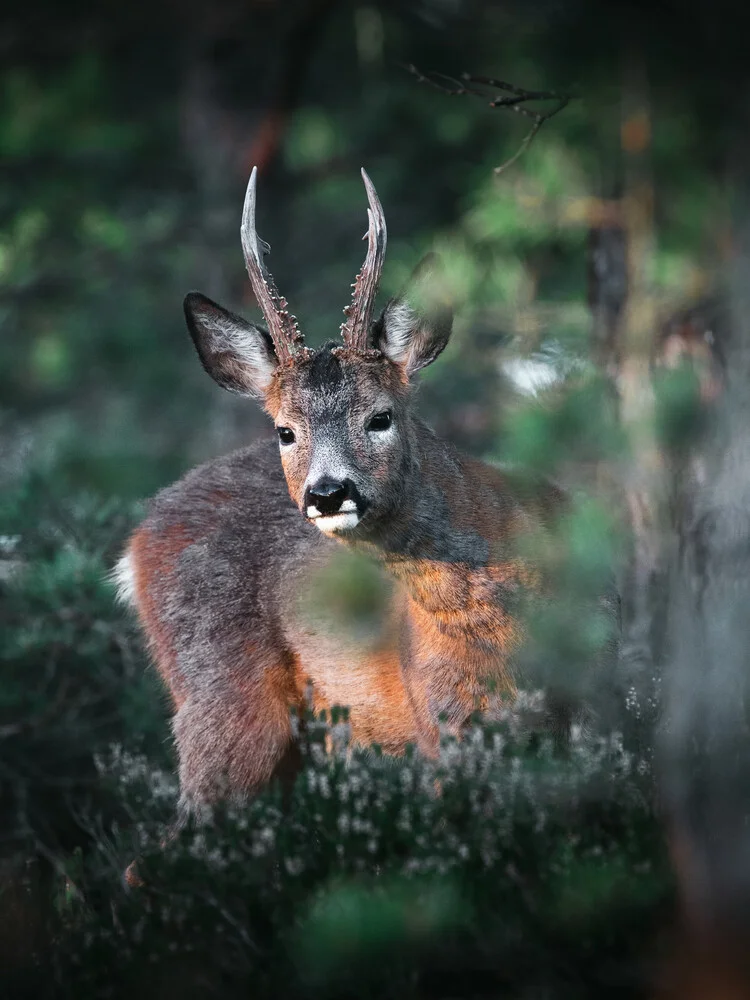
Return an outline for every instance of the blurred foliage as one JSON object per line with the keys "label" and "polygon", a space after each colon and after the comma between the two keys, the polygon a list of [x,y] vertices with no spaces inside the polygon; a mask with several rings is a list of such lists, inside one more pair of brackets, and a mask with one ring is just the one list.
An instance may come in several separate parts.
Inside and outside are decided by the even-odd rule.
{"label": "blurred foliage", "polygon": [[98,798],[101,791],[93,767],[93,753],[108,747],[112,740],[128,738],[158,754],[162,748],[164,699],[153,675],[143,670],[144,657],[132,622],[112,607],[113,588],[105,576],[124,531],[133,521],[133,510],[126,505],[89,496],[61,499],[50,487],[50,481],[33,474],[0,504],[0,519],[5,531],[1,557],[0,659],[3,664],[3,681],[0,687],[0,745],[2,753],[0,784],[2,851],[18,849],[29,837],[46,853],[78,844],[77,811]]}
{"label": "blurred foliage", "polygon": [[377,641],[389,610],[392,593],[392,583],[380,567],[369,558],[342,546],[327,563],[319,569],[301,595],[300,609],[305,618],[323,633],[346,633],[361,642]]}
{"label": "blurred foliage", "polygon": [[692,366],[684,363],[677,368],[661,372],[655,382],[656,405],[655,414],[656,431],[667,450],[673,453],[680,453],[691,447],[706,426],[706,408],[702,405],[699,380]]}
{"label": "blurred foliage", "polygon": [[[281,118],[278,156],[260,183],[260,230],[273,243],[273,269],[313,343],[335,334],[361,254],[357,244],[365,219],[358,167],[365,163],[385,204],[390,237],[384,292],[398,289],[422,253],[433,246],[445,253],[462,308],[453,347],[443,363],[425,376],[423,407],[438,429],[477,452],[494,449],[509,391],[491,360],[503,345],[522,356],[556,342],[567,356],[586,356],[589,321],[584,307],[586,221],[591,198],[616,193],[620,87],[612,61],[624,8],[612,7],[610,32],[584,2],[549,16],[539,8],[422,1],[408,4],[313,4],[226,6],[224,17],[174,30],[169,5],[134,6],[132,27],[84,3],[66,11],[66,30],[55,38],[55,7],[33,42],[23,34],[28,12],[12,3],[5,14],[17,47],[0,72],[0,146],[6,167],[0,185],[0,392],[6,425],[17,422],[44,445],[50,424],[68,422],[67,470],[78,485],[116,495],[142,496],[191,461],[253,437],[264,424],[254,408],[223,397],[201,373],[184,330],[179,302],[194,285],[240,309],[247,296],[237,235],[239,209],[255,135],[269,127],[291,71],[284,61],[306,25],[305,83]],[[655,128],[652,158],[660,226],[653,278],[667,297],[692,295],[706,283],[729,214],[725,188],[702,144],[709,122],[676,56],[671,76],[654,67]],[[427,69],[493,71],[531,87],[575,88],[580,97],[546,126],[514,169],[496,178],[491,169],[518,149],[525,121],[470,97],[449,97],[419,83],[401,67],[411,61]],[[579,54],[585,38],[597,38],[584,61]],[[258,85],[247,86],[248,65]]]}

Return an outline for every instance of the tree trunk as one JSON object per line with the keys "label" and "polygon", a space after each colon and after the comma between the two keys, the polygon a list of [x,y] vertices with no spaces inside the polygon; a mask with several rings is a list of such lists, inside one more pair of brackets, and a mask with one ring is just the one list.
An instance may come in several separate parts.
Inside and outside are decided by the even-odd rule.
{"label": "tree trunk", "polygon": [[720,398],[705,483],[682,508],[682,521],[678,527],[679,545],[671,575],[670,627],[671,653],[664,687],[664,717],[659,743],[662,787],[685,920],[684,950],[675,963],[686,967],[686,984],[674,988],[683,998],[750,997],[750,968],[747,945],[750,925],[750,740],[747,710],[750,687],[750,416],[750,304],[750,185],[745,177],[738,217],[744,221],[744,252],[737,261],[732,292],[732,316],[726,351],[727,368],[724,390]]}

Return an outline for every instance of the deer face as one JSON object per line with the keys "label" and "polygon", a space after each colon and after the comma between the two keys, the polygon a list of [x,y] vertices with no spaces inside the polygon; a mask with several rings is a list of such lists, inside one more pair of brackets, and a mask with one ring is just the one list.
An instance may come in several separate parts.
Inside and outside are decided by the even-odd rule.
{"label": "deer face", "polygon": [[397,366],[384,358],[364,357],[327,345],[306,362],[281,371],[268,395],[267,406],[276,423],[282,464],[292,499],[307,518],[325,533],[352,531],[365,517],[371,523],[389,515],[401,500],[410,462],[410,423],[409,388]]}
{"label": "deer face", "polygon": [[269,325],[269,333],[247,322],[196,292],[185,298],[186,321],[203,364],[215,380],[227,389],[260,398],[276,425],[282,465],[291,497],[304,516],[326,534],[348,533],[389,518],[406,501],[412,463],[411,379],[415,372],[433,361],[447,344],[453,319],[447,306],[436,299],[436,259],[428,258],[416,271],[411,288],[423,307],[414,309],[403,296],[388,303],[377,322],[372,323],[372,311],[385,245],[385,225],[375,191],[366,177],[370,209],[370,240],[367,258],[355,285],[354,297],[342,329],[344,344],[329,343],[315,352],[304,347],[295,321],[261,263],[261,247],[254,229],[254,172],[246,201],[243,240],[248,271]]}

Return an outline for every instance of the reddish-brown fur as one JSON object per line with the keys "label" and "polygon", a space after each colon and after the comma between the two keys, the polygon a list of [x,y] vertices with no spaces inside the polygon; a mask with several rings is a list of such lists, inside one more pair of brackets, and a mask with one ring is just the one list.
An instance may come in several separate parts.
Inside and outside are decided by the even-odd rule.
{"label": "reddish-brown fur", "polygon": [[164,533],[152,534],[143,528],[136,531],[131,540],[130,547],[134,569],[135,595],[142,624],[149,642],[149,647],[158,670],[171,695],[175,709],[179,709],[185,696],[179,676],[175,668],[176,658],[173,635],[168,625],[160,619],[157,609],[160,599],[171,584],[178,556],[194,541],[183,526],[177,525]]}
{"label": "reddish-brown fur", "polygon": [[[496,581],[527,586],[535,582],[532,573],[517,559],[476,570],[462,564],[444,564],[426,559],[398,563],[389,567],[399,584],[391,602],[400,610],[399,627],[385,629],[385,636],[359,660],[356,680],[345,683],[345,697],[326,697],[316,679],[296,656],[265,667],[262,701],[265,724],[276,729],[278,740],[289,738],[289,708],[304,710],[311,698],[315,713],[341,704],[350,707],[351,737],[359,745],[379,744],[387,753],[401,754],[411,741],[431,756],[437,751],[438,731],[429,707],[431,693],[442,687],[463,706],[465,717],[487,705],[486,684],[490,675],[506,699],[516,689],[511,673],[503,669],[498,673],[498,646],[510,657],[523,638],[522,626],[493,604],[490,584]],[[134,534],[129,551],[136,567],[136,596],[139,616],[156,664],[178,710],[185,700],[184,683],[175,669],[176,657],[173,635],[157,613],[158,598],[171,583],[177,557],[192,542],[183,528],[158,536],[142,528]],[[249,676],[240,666],[225,670],[223,677],[232,690],[237,711],[222,722],[228,744],[241,743],[241,731],[254,725],[259,705],[256,675]],[[416,646],[431,665],[404,676],[398,632],[407,617],[416,636]],[[242,644],[245,664],[257,663],[258,651],[250,638]]]}

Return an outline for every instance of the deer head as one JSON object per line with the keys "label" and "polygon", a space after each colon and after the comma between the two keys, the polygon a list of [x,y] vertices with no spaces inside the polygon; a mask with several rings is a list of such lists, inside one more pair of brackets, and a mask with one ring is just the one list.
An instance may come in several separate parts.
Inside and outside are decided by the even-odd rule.
{"label": "deer head", "polygon": [[437,261],[431,254],[415,271],[409,297],[416,295],[422,306],[415,308],[406,295],[390,300],[376,320],[372,317],[386,250],[386,227],[383,211],[373,184],[362,169],[369,206],[368,248],[365,261],[354,283],[352,301],[346,309],[339,342],[330,342],[314,351],[306,347],[296,321],[263,262],[270,248],[259,239],[255,227],[256,173],[253,169],[246,195],[241,232],[245,261],[253,290],[268,327],[267,331],[224,309],[200,293],[189,293],[184,304],[187,324],[205,370],[224,388],[260,399],[276,425],[283,468],[291,497],[305,517],[326,533],[371,532],[409,503],[415,465],[415,419],[412,414],[413,375],[436,359],[449,341],[453,315],[445,302],[435,300]]}

